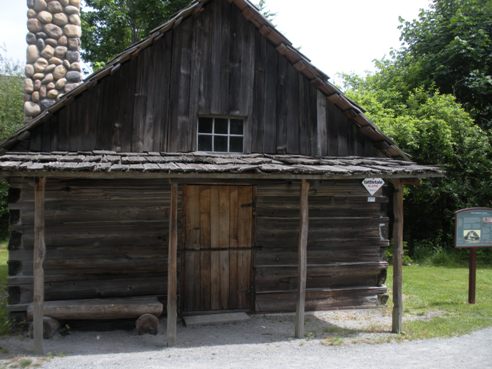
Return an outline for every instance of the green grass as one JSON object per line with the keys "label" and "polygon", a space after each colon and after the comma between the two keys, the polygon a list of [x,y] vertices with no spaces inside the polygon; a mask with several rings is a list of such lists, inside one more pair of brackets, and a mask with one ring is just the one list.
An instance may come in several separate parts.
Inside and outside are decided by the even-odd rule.
{"label": "green grass", "polygon": [[[404,268],[403,275],[404,314],[425,315],[429,312],[440,312],[439,316],[431,319],[410,321],[405,322],[403,328],[404,334],[402,339],[422,339],[462,335],[485,327],[492,326],[492,269],[488,267],[478,267],[477,278],[476,305],[468,305],[468,269],[464,267],[409,266]],[[388,275],[388,287],[391,292],[392,270]]]}

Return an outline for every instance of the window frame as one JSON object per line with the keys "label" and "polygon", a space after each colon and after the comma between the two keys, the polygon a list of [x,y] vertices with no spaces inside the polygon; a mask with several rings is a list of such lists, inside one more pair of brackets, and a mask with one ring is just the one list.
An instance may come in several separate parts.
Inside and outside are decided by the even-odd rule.
{"label": "window frame", "polygon": [[[196,146],[198,152],[202,152],[224,154],[243,154],[245,151],[245,118],[236,116],[208,116],[199,116],[197,122]],[[225,137],[227,140],[227,151],[215,151],[215,137]],[[201,119],[208,119],[212,120],[212,126],[211,133],[200,132],[200,123]],[[211,150],[200,150],[199,141],[201,136],[211,137]],[[227,133],[215,133],[215,128],[216,120],[223,120],[227,121]],[[231,138],[241,138],[242,142],[242,151],[231,151]],[[231,121],[240,121],[242,126],[242,134],[235,134],[231,133]]]}

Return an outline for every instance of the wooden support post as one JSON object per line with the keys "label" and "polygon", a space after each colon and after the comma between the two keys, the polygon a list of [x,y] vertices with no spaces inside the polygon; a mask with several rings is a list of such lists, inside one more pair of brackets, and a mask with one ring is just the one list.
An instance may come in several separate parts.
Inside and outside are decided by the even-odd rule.
{"label": "wooden support post", "polygon": [[470,252],[469,259],[469,289],[468,300],[469,304],[475,304],[476,302],[476,279],[477,259],[477,255],[476,248],[472,248],[468,251]]}
{"label": "wooden support post", "polygon": [[178,194],[178,184],[171,184],[171,196],[169,216],[169,238],[168,261],[168,277],[167,300],[167,345],[170,347],[175,345],[176,341],[177,311],[177,240]]}
{"label": "wooden support post", "polygon": [[309,205],[308,201],[309,189],[310,186],[308,180],[302,180],[300,195],[300,221],[299,232],[298,255],[298,289],[297,302],[295,326],[295,338],[304,338],[304,326],[305,304],[306,276],[307,274],[307,248],[309,219],[309,210],[308,212]]}
{"label": "wooden support post", "polygon": [[34,239],[33,262],[33,328],[34,348],[35,354],[44,355],[43,342],[43,315],[44,293],[44,271],[43,267],[46,249],[45,242],[45,217],[44,213],[45,207],[45,194],[46,178],[35,178],[34,209]]}
{"label": "wooden support post", "polygon": [[392,332],[399,334],[402,332],[403,298],[402,297],[402,280],[403,258],[403,226],[404,222],[403,209],[403,184],[398,180],[394,180],[393,183],[394,187],[393,204],[394,221],[393,228],[393,301],[392,324]]}

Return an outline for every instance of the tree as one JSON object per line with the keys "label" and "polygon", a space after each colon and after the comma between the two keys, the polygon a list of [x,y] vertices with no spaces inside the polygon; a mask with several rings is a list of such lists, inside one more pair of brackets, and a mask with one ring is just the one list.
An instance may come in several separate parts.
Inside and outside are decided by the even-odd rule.
{"label": "tree", "polygon": [[[6,50],[0,47],[0,140],[2,142],[16,131],[23,123],[23,79],[20,65],[11,62],[6,56]],[[0,236],[2,239],[7,236],[8,228],[8,208],[7,204],[8,186],[5,180],[0,180]]]}
{"label": "tree", "polygon": [[394,64],[401,67],[394,70],[402,73],[396,73],[393,77],[402,79],[410,90],[420,86],[431,89],[434,85],[443,93],[453,94],[456,98],[475,119],[480,126],[486,129],[492,129],[492,2],[488,0],[434,0],[429,10],[424,10],[420,12],[418,19],[411,21],[401,20],[400,30],[404,48],[395,54]]}
{"label": "tree", "polygon": [[90,63],[95,70],[99,69],[109,60],[132,44],[149,34],[151,30],[168,20],[175,13],[188,4],[191,0],[85,0],[86,7],[82,9],[82,26],[83,30],[82,39],[83,50],[82,55],[84,60]]}
{"label": "tree", "polygon": [[400,89],[401,83],[388,84],[384,69],[364,78],[352,75],[344,77],[348,96],[366,108],[368,116],[405,151],[421,164],[437,164],[446,170],[446,179],[425,180],[421,186],[411,188],[406,195],[406,237],[410,242],[411,252],[415,243],[425,240],[434,245],[445,246],[452,244],[454,211],[462,208],[478,206],[492,206],[492,148],[486,134],[456,100],[454,96],[418,87],[412,90],[405,88],[409,93],[402,93]]}

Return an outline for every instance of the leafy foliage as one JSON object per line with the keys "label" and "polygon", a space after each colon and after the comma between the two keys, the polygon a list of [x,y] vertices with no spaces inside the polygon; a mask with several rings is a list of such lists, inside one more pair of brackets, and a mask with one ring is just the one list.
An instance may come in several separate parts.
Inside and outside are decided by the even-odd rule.
{"label": "leafy foliage", "polygon": [[429,10],[421,11],[417,20],[409,21],[400,20],[401,39],[404,44],[403,49],[393,54],[395,62],[388,66],[386,78],[393,80],[392,84],[402,86],[407,93],[418,87],[432,88],[436,86],[440,92],[452,94],[476,120],[481,127],[487,129],[492,128],[492,0],[434,0]]}
{"label": "leafy foliage", "polygon": [[179,10],[188,4],[191,0],[85,0],[86,5],[82,10],[82,25],[83,31],[82,35],[83,55],[84,60],[91,63],[93,69],[100,69],[109,60],[132,44],[147,35],[153,29],[163,23]]}
{"label": "leafy foliage", "polygon": [[[22,87],[23,79],[20,66],[10,61],[5,55],[6,53],[4,49],[0,48],[0,141],[3,141],[16,131],[23,123],[23,89]],[[7,199],[8,187],[5,181],[1,179],[0,184],[0,237],[5,237],[8,226],[7,222],[8,216]]]}
{"label": "leafy foliage", "polygon": [[436,179],[424,181],[422,185],[411,189],[407,192],[405,213],[407,238],[410,242],[410,249],[413,250],[416,242],[427,240],[436,245],[447,246],[452,243],[454,211],[467,207],[492,205],[492,148],[486,133],[474,123],[473,119],[456,100],[454,96],[418,87],[403,95],[398,84],[388,84],[385,75],[386,69],[380,69],[376,74],[365,78],[354,76],[345,76],[345,86],[350,97],[368,109],[367,114],[385,133],[393,138],[403,150],[407,152],[420,164],[436,164],[442,166],[447,172],[446,179]]}

